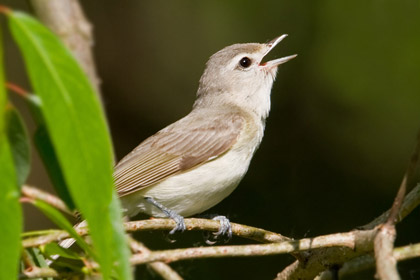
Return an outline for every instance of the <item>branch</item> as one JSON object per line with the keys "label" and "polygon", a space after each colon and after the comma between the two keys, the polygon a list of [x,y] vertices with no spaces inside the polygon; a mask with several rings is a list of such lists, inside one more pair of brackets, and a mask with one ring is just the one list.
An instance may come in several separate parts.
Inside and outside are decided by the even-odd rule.
{"label": "branch", "polygon": [[[354,244],[346,243],[341,247],[321,248],[316,251],[299,255],[300,257],[307,256],[307,258],[301,261],[297,261],[284,269],[276,279],[312,279],[317,276],[320,272],[335,265],[341,265],[346,262],[367,253],[372,252],[373,237],[375,230],[361,230],[351,232],[346,234],[355,234],[356,238]],[[265,243],[270,243],[286,241],[293,241],[291,239],[276,233],[257,228],[232,223],[233,235]],[[173,221],[169,219],[149,219],[151,220],[134,221],[125,223],[125,227],[128,232],[158,230],[171,230],[175,225]],[[64,231],[58,231],[44,235],[30,238],[23,240],[23,247],[34,247],[68,238],[70,236]],[[400,210],[400,220],[406,216],[415,208],[420,204],[420,184],[407,195]],[[185,220],[186,224],[188,230],[200,230],[217,231],[219,228],[219,222],[212,220],[190,218]],[[388,211],[364,227],[370,228],[374,223],[381,223],[386,215]],[[45,193],[36,191],[32,191],[32,197],[36,199],[41,199]],[[89,230],[85,227],[77,230],[80,235],[87,235]],[[151,255],[149,260],[136,259],[133,261],[150,261],[151,258],[158,258],[158,255]],[[339,246],[339,243],[331,243],[327,241],[324,245]],[[202,257],[212,257],[210,253],[202,252],[209,255],[202,255]],[[234,256],[239,253],[236,251],[231,255],[225,254],[225,256]],[[365,234],[365,238],[356,237]],[[294,241],[296,246],[301,241]],[[350,247],[355,246],[355,251]],[[303,251],[306,247],[300,247]],[[359,241],[365,239],[364,243]],[[318,248],[313,246],[310,249]],[[54,197],[56,201],[60,200]],[[286,253],[286,251],[282,252],[277,253]]]}
{"label": "branch", "polygon": [[[239,237],[245,238],[265,243],[279,242],[291,239],[276,233],[257,228],[239,224],[231,223],[233,234]],[[176,223],[170,219],[150,219],[148,220],[133,221],[124,223],[125,229],[128,232],[159,230],[172,230]],[[22,243],[24,248],[41,246],[53,242],[60,241],[69,237],[68,233],[64,231],[59,231],[45,235],[27,238],[22,241]],[[187,230],[195,230],[218,231],[220,227],[220,223],[218,221],[205,219],[191,218],[185,220]],[[84,227],[76,229],[77,233],[83,237],[89,233],[88,228]]]}
{"label": "branch", "polygon": [[[417,207],[420,205],[420,184],[418,184],[413,190],[408,193],[403,202],[396,219],[396,223],[400,222]],[[390,210],[388,210],[371,222],[361,227],[360,228],[360,229],[365,230],[372,229],[381,224],[385,223],[387,220],[389,216]]]}
{"label": "branch", "polygon": [[[244,238],[264,243],[271,243],[280,242],[293,239],[287,237],[277,233],[272,232],[262,229],[245,225],[235,223],[231,223],[232,231],[233,235]],[[127,232],[154,230],[172,230],[176,224],[172,219],[151,219],[149,220],[132,221],[124,224]],[[196,218],[187,218],[185,222],[187,230],[200,230],[217,232],[220,228],[220,222],[215,220]]]}
{"label": "branch", "polygon": [[80,4],[77,0],[56,0],[52,1],[38,0],[32,0],[30,1],[39,19],[56,34],[71,51],[80,65],[87,75],[90,81],[97,93],[99,99],[101,100],[100,89],[100,80],[98,77],[92,52],[92,47],[94,42],[92,32],[92,26],[87,19]]}
{"label": "branch", "polygon": [[[340,265],[363,254],[372,252],[373,239],[365,237],[365,242],[358,242],[350,246],[338,248],[336,247],[320,249],[310,253],[308,258],[300,262],[298,261],[287,267],[283,272],[279,273],[278,279],[287,279],[282,277],[286,275],[292,279],[312,279],[322,271],[336,264]],[[232,223],[233,234],[237,236],[265,243],[271,243],[293,240],[282,235],[261,229],[243,225]],[[149,220],[134,221],[125,223],[125,227],[128,232],[158,230],[171,230],[175,225],[173,221],[169,219],[151,219]],[[45,235],[29,238],[23,240],[23,247],[34,247],[68,238],[68,234],[64,231],[59,231]],[[185,220],[187,228],[187,230],[200,230],[217,231],[219,228],[219,222],[212,220],[191,218]],[[420,184],[408,194],[404,201],[401,211],[401,219],[410,213],[420,202]],[[372,236],[372,230],[361,230],[352,232],[347,234],[363,235]],[[89,230],[85,227],[77,230],[80,235],[87,235]],[[349,247],[354,246],[356,246],[356,251]],[[356,240],[363,240],[363,238],[356,238]],[[304,256],[309,254],[303,254],[299,256]]]}
{"label": "branch", "polygon": [[[342,267],[338,272],[338,279],[339,279],[373,267],[375,266],[375,258],[371,255],[365,255],[360,257],[359,257],[345,263]],[[420,243],[411,245],[395,248],[393,251],[393,255],[396,261],[402,261],[410,259],[417,257],[420,257]],[[330,280],[335,279],[330,271],[325,271],[327,272],[322,273],[319,277],[315,278],[317,280]]]}
{"label": "branch", "polygon": [[396,261],[393,255],[394,242],[396,237],[396,233],[395,224],[403,202],[409,182],[411,181],[416,169],[418,163],[420,150],[420,132],[417,137],[416,145],[411,157],[410,161],[392,206],[389,212],[389,215],[385,223],[379,227],[379,230],[374,242],[374,249],[376,261],[377,277],[384,280],[396,280],[400,279],[396,265]]}
{"label": "branch", "polygon": [[130,262],[135,265],[158,261],[163,261],[167,263],[188,259],[208,258],[233,257],[260,256],[274,255],[298,252],[321,248],[336,247],[345,247],[355,251],[360,250],[365,251],[365,244],[371,244],[376,233],[375,229],[370,231],[357,231],[327,235],[313,238],[309,238],[293,241],[286,241],[278,243],[251,245],[241,245],[223,246],[203,247],[171,250],[153,251],[149,255],[137,254],[133,255]]}
{"label": "branch", "polygon": [[417,136],[416,146],[411,156],[407,169],[405,173],[401,184],[391,209],[386,223],[389,225],[395,225],[400,209],[406,193],[407,187],[410,183],[414,174],[419,161],[420,145],[420,131]]}
{"label": "branch", "polygon": [[[149,263],[148,266],[150,267],[164,279],[169,280],[182,280],[183,278],[174,270],[168,265],[162,262],[152,262],[154,263]],[[145,245],[137,241],[132,238],[130,238],[130,246],[134,253],[139,253],[144,255],[148,255],[152,252]]]}
{"label": "branch", "polygon": [[389,280],[395,280],[400,279],[397,269],[396,264],[396,260],[393,255],[393,246],[396,236],[396,232],[394,224],[385,223],[384,225],[380,227],[376,237],[374,241],[374,250],[375,254],[377,275],[378,279]]}
{"label": "branch", "polygon": [[[307,260],[301,262],[297,261],[288,266],[279,273],[276,279],[312,279],[317,276],[321,272],[334,266],[340,266],[349,261],[366,253],[371,253],[373,249],[373,243],[371,247],[366,249],[364,253],[338,248],[330,248],[313,252]],[[397,222],[400,222],[420,204],[420,183],[406,196],[403,203],[398,216]],[[360,228],[363,230],[371,230],[383,223],[387,220],[390,210],[388,210],[373,221]]]}
{"label": "branch", "polygon": [[23,195],[28,198],[35,199],[43,201],[52,206],[64,212],[73,216],[75,215],[72,211],[68,209],[66,205],[62,200],[55,196],[39,189],[28,185],[24,185],[21,190]]}
{"label": "branch", "polygon": [[321,272],[337,264],[344,263],[350,259],[367,253],[373,251],[373,241],[377,231],[376,230],[358,231],[349,232],[354,234],[354,243],[353,248],[347,247],[320,248],[322,249],[310,253],[306,260],[300,260],[296,261],[287,267],[277,275],[276,280],[284,280],[286,279],[291,280],[313,279]]}
{"label": "branch", "polygon": [[[364,255],[345,263],[342,268],[338,272],[338,280],[345,276],[348,276],[366,269],[373,267],[375,264],[375,259],[370,255]],[[395,248],[393,254],[397,261],[402,261],[410,259],[417,257],[420,257],[420,243],[411,245]],[[20,279],[25,279],[64,276],[61,272],[60,275],[58,272],[50,268],[40,268],[36,267],[32,271],[26,272],[20,276]],[[326,271],[319,276],[314,279],[316,280],[329,280],[336,279],[330,271]],[[176,278],[164,278],[167,279],[178,279]],[[132,248],[135,247],[132,243]]]}
{"label": "branch", "polygon": [[51,268],[44,268],[36,267],[32,267],[32,269],[28,271],[24,271],[19,277],[19,279],[24,279],[43,278],[52,277],[57,278],[62,276],[64,276],[60,274],[55,270]]}
{"label": "branch", "polygon": [[[321,236],[314,238],[309,238],[293,241],[285,241],[277,243],[254,245],[219,246],[209,247],[192,248],[171,250],[155,251],[144,253],[144,248],[141,254],[134,254],[130,261],[132,265],[151,263],[159,261],[168,263],[188,259],[226,257],[239,257],[269,255],[282,254],[306,251],[316,249],[327,250],[324,248],[334,249],[342,253],[345,251],[354,252],[361,254],[372,249],[372,242],[376,233],[375,229],[368,231],[357,231]],[[195,220],[199,220],[199,224],[206,224],[206,221],[210,222],[214,222],[213,220],[195,219],[188,219],[184,221],[190,225],[186,227],[191,227]],[[157,219],[149,221],[166,221],[166,219]],[[89,267],[98,267],[93,262]],[[88,234],[85,228],[83,233]],[[173,228],[173,225],[167,228],[169,229]],[[341,255],[337,254],[338,258]]]}

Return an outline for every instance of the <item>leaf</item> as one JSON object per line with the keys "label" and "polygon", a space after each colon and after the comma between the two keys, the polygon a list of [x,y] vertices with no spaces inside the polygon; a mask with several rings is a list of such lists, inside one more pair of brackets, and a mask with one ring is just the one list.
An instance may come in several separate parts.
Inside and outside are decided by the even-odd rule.
{"label": "leaf", "polygon": [[8,140],[10,144],[16,172],[17,176],[17,183],[20,188],[25,182],[29,174],[30,168],[30,149],[28,137],[26,129],[20,116],[18,112],[14,107],[8,106],[6,109],[7,131]]}
{"label": "leaf", "polygon": [[[119,247],[124,246],[128,246],[128,241],[126,237],[124,228],[122,227],[118,224],[113,224],[113,230],[117,233],[114,242],[116,242],[115,246]],[[121,214],[122,213],[118,210],[121,208],[120,201],[116,192],[114,192],[112,198],[112,202],[110,206],[111,219],[114,221],[118,221],[119,218]],[[132,253],[128,250],[115,250],[114,255],[115,259],[120,260],[130,259],[130,253]],[[129,279],[130,275],[131,274],[126,274],[124,275],[123,275],[122,279]],[[123,278],[126,277],[128,278]],[[131,273],[131,269],[130,272]]]}
{"label": "leaf", "polygon": [[[23,55],[32,85],[42,104],[42,113],[67,185],[78,208],[86,219],[89,225],[93,243],[97,251],[98,259],[104,279],[109,279],[111,274],[112,266],[116,262],[116,270],[120,279],[132,279],[131,271],[128,258],[129,254],[127,243],[120,241],[126,238],[122,230],[122,215],[117,203],[112,202],[114,192],[112,173],[113,169],[113,156],[110,138],[102,109],[95,93],[86,76],[70,53],[56,37],[46,28],[30,16],[17,12],[10,12],[8,16],[10,29]],[[124,259],[115,259],[116,255]]]}
{"label": "leaf", "polygon": [[30,93],[26,93],[24,96],[30,109],[33,118],[37,126],[34,135],[34,142],[40,156],[46,168],[47,172],[58,195],[66,204],[66,205],[71,211],[75,210],[75,205],[71,197],[68,189],[58,160],[49,136],[41,109],[42,103],[40,99],[37,95]]}
{"label": "leaf", "polygon": [[66,204],[69,209],[74,210],[75,206],[70,194],[61,169],[60,164],[58,160],[45,125],[45,124],[40,123],[34,134],[34,142],[40,156],[46,168],[48,174],[58,195]]}
{"label": "leaf", "polygon": [[71,250],[64,248],[60,246],[56,243],[50,243],[45,245],[40,248],[44,255],[49,256],[58,255],[61,257],[67,258],[70,259],[80,260],[81,258],[78,254]]}
{"label": "leaf", "polygon": [[0,43],[0,223],[2,226],[0,236],[0,247],[2,252],[0,255],[0,279],[18,279],[18,273],[20,250],[20,234],[22,230],[22,213],[19,201],[20,194],[17,183],[12,152],[7,138],[5,118],[5,110],[7,99],[4,83],[3,60],[3,47]]}
{"label": "leaf", "polygon": [[42,201],[38,200],[34,200],[30,202],[35,205],[39,209],[52,221],[58,226],[69,233],[70,236],[75,239],[77,244],[90,255],[94,258],[97,259],[95,254],[90,247],[81,236],[77,234],[75,230],[68,220],[65,218],[63,214],[50,205]]}
{"label": "leaf", "polygon": [[19,200],[20,195],[16,181],[16,176],[14,168],[14,164],[12,154],[5,132],[3,130],[0,134],[0,217],[1,228],[0,239],[0,247],[3,253],[0,256],[0,279],[17,279],[18,263],[20,252],[20,235],[22,228],[22,215]]}
{"label": "leaf", "polygon": [[[39,267],[48,267],[48,265],[44,257],[38,248],[26,248],[24,253],[30,260],[33,264]],[[52,276],[47,278],[42,278],[42,280],[53,280]],[[41,278],[36,278],[37,280],[41,280]]]}
{"label": "leaf", "polygon": [[58,160],[52,143],[46,127],[44,118],[42,115],[42,103],[39,97],[35,94],[27,93],[25,97],[37,127],[34,134],[34,142],[38,152],[45,166],[54,188],[59,196],[70,210],[75,210],[75,205],[72,199],[65,181],[63,173]]}

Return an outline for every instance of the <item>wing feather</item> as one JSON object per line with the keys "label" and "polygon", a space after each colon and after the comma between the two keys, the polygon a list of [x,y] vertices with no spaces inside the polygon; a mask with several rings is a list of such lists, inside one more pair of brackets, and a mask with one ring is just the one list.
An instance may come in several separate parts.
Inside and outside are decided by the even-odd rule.
{"label": "wing feather", "polygon": [[191,114],[155,134],[144,141],[116,165],[114,173],[115,184],[119,195],[123,196],[154,184],[174,174],[182,172],[209,160],[216,158],[231,148],[236,143],[245,121],[239,114],[229,113],[218,115],[210,119],[208,114],[198,114],[191,113]]}

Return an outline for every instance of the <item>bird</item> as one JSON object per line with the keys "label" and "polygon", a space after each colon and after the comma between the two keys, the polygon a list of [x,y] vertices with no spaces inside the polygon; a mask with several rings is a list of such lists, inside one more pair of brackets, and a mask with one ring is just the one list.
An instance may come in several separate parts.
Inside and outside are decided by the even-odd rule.
{"label": "bird", "polygon": [[[270,96],[273,83],[276,77],[278,66],[296,57],[292,55],[264,62],[263,58],[280,42],[288,35],[284,34],[266,43],[244,43],[227,46],[211,56],[199,81],[196,99],[189,114],[147,138],[116,164],[113,173],[116,190],[120,198],[125,215],[132,217],[141,212],[153,217],[164,217],[173,219],[177,224],[169,233],[186,230],[184,218],[202,213],[220,202],[233,192],[248,170],[252,157],[262,141],[266,122],[270,109]],[[214,218],[220,221],[221,227],[218,233],[232,235],[229,220],[224,216],[218,216]]]}

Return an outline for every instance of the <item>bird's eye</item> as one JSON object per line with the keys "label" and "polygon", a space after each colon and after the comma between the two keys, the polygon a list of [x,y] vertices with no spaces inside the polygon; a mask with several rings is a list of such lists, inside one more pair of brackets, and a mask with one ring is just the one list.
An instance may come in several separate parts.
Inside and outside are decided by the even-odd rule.
{"label": "bird's eye", "polygon": [[244,58],[241,58],[239,62],[240,66],[242,66],[244,68],[248,68],[251,64],[252,63],[251,59],[247,57],[242,57]]}

